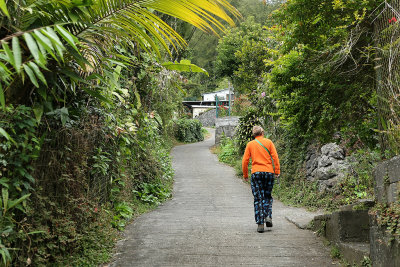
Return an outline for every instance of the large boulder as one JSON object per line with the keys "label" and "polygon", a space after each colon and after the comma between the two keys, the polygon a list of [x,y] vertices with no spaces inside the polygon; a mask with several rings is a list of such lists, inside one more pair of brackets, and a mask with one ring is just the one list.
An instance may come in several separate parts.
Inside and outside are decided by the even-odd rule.
{"label": "large boulder", "polygon": [[306,165],[305,163],[307,179],[310,181],[317,181],[319,186],[319,190],[323,191],[332,189],[337,183],[340,180],[346,176],[350,168],[350,165],[345,156],[344,150],[334,143],[329,143],[318,149],[309,149],[306,159]]}

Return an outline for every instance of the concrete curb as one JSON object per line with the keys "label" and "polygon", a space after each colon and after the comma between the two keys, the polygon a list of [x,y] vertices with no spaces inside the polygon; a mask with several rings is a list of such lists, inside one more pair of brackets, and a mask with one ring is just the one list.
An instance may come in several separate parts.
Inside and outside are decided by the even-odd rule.
{"label": "concrete curb", "polygon": [[324,215],[325,214],[321,211],[311,212],[303,208],[289,207],[286,208],[290,211],[288,215],[285,216],[285,219],[290,222],[297,226],[300,229],[306,230],[310,230],[312,229],[311,224],[315,217],[318,216]]}

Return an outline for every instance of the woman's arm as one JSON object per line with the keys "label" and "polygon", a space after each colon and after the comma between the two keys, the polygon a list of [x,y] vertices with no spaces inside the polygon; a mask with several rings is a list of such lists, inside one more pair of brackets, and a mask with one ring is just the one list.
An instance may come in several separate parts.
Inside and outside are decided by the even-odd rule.
{"label": "woman's arm", "polygon": [[243,178],[246,180],[248,179],[248,168],[249,160],[251,156],[250,151],[248,143],[247,145],[243,156],[242,163]]}

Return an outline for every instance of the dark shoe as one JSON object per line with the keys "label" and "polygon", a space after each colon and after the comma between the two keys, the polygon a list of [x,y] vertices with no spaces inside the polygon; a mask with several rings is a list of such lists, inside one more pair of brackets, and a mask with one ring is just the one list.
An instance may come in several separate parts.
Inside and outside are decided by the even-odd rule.
{"label": "dark shoe", "polygon": [[257,232],[261,233],[264,232],[264,225],[262,224],[258,224]]}
{"label": "dark shoe", "polygon": [[268,219],[267,217],[265,221],[266,227],[272,227],[273,226],[272,221],[272,219],[268,217]]}

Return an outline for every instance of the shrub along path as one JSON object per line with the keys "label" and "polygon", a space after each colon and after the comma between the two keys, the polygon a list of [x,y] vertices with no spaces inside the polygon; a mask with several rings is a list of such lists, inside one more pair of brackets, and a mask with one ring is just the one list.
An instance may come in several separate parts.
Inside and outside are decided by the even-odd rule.
{"label": "shrub along path", "polygon": [[323,245],[320,239],[314,236],[312,232],[299,229],[294,225],[285,220],[285,216],[292,211],[276,200],[273,207],[273,220],[274,226],[271,231],[257,234],[253,216],[253,201],[250,187],[235,176],[233,169],[218,162],[218,158],[209,151],[214,142],[213,137],[203,142],[175,147],[172,152],[175,175],[174,198],[154,211],[140,217],[132,224],[125,229],[125,238],[117,244],[117,253],[111,266],[267,266],[332,266],[332,261],[327,250]]}

